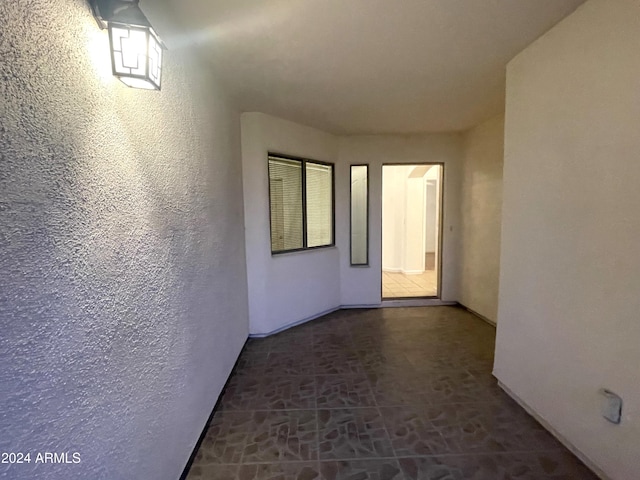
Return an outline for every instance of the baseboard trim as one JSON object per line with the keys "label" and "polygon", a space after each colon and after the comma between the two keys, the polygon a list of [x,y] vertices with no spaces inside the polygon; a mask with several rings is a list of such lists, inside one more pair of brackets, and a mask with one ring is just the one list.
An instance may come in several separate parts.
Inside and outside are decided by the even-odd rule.
{"label": "baseboard trim", "polygon": [[472,309],[459,302],[457,302],[458,305],[469,312],[478,317],[482,320],[491,325],[494,327],[497,327],[497,323],[494,321],[486,317]]}
{"label": "baseboard trim", "polygon": [[499,380],[498,381],[499,387],[517,403],[561,443],[583,463],[597,476],[602,480],[613,480],[608,476],[593,462],[576,447],[565,437],[562,435],[543,418],[538,414],[525,402],[516,394]]}
{"label": "baseboard trim", "polygon": [[424,298],[422,299],[400,299],[396,300],[388,299],[383,300],[380,306],[384,308],[405,307],[435,306],[456,306],[457,302],[444,301],[437,298]]}
{"label": "baseboard trim", "polygon": [[340,309],[366,309],[381,308],[381,304],[379,303],[375,303],[377,304],[356,304],[342,305],[341,304]]}
{"label": "baseboard trim", "polygon": [[215,403],[200,435],[184,468],[179,480],[186,480],[187,477],[192,466],[198,451],[205,437],[214,415],[220,403],[224,391],[231,377],[236,370],[239,360],[246,345],[246,339],[224,385]]}
{"label": "baseboard trim", "polygon": [[342,306],[338,306],[324,311],[318,314],[287,324],[272,331],[264,333],[253,333],[248,336],[251,338],[262,338],[270,336],[303,324],[339,310],[343,307]]}
{"label": "baseboard trim", "polygon": [[383,308],[406,307],[435,306],[456,306],[459,302],[451,301],[443,301],[437,298],[420,298],[416,299],[383,300],[380,304],[359,304],[341,305],[324,311],[320,313],[285,325],[269,332],[263,333],[251,333],[248,338],[263,338],[280,333],[291,328],[301,325],[329,314],[342,309],[362,309]]}

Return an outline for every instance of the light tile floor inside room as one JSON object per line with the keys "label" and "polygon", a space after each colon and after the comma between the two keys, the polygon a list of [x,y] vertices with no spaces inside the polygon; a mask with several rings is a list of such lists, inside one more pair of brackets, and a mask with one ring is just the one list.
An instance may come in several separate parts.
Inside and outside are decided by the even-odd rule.
{"label": "light tile floor inside room", "polygon": [[383,298],[397,298],[418,297],[437,296],[437,274],[436,270],[428,270],[421,274],[415,274],[409,275],[402,273],[383,272],[382,276],[383,288]]}
{"label": "light tile floor inside room", "polygon": [[229,381],[188,476],[188,480],[526,480],[562,479],[597,480],[593,474],[497,386],[492,371],[495,329],[460,307],[424,307],[339,311],[274,336],[248,341]]}

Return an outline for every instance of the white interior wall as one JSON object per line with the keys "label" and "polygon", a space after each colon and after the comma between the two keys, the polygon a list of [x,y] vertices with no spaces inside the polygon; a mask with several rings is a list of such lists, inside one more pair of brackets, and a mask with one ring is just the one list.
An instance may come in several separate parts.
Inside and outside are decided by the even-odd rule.
{"label": "white interior wall", "polygon": [[[318,315],[340,305],[339,250],[333,247],[275,255],[271,255],[267,152],[285,154],[334,163],[338,160],[338,143],[336,138],[330,134],[261,113],[245,113],[241,115],[242,133],[242,156],[247,270],[249,299],[250,332],[255,335],[269,333],[289,325]],[[348,242],[343,254],[349,262]],[[348,203],[343,203],[346,212],[348,217]]]}
{"label": "white interior wall", "polygon": [[[442,300],[455,302],[457,295],[459,206],[458,202],[461,154],[461,136],[457,134],[443,134],[404,136],[371,136],[337,137],[318,130],[260,113],[246,113],[241,116],[246,249],[251,334],[265,334],[313,317],[340,306],[366,305],[376,306],[381,304],[382,238],[382,163],[445,163]],[[336,247],[271,256],[270,248],[267,157],[268,151],[335,163],[336,193]],[[350,262],[350,164],[368,164],[370,212],[369,223],[369,266],[351,267]]]}
{"label": "white interior wall", "polygon": [[[462,138],[460,134],[432,134],[401,136],[352,136],[339,138],[339,162],[336,174],[336,205],[348,205],[349,187],[349,164],[369,163],[370,167],[370,223],[369,227],[370,263],[368,267],[350,267],[348,256],[340,255],[341,287],[341,304],[346,305],[379,305],[381,301],[382,261],[382,165],[389,163],[445,163],[444,172],[443,263],[441,298],[446,301],[456,301],[458,292],[458,248],[460,219],[459,208],[459,191]],[[339,249],[348,248],[349,222],[348,208],[336,208],[336,238]]]}
{"label": "white interior wall", "polygon": [[438,180],[429,180],[425,178],[424,182],[425,186],[425,236],[424,253],[435,253],[437,245],[437,212],[439,207],[438,196]]}
{"label": "white interior wall", "polygon": [[435,166],[429,169],[424,177],[425,185],[425,203],[426,207],[425,218],[425,238],[424,253],[432,253],[436,254],[435,263],[435,268],[437,271],[438,259],[438,254],[440,209],[441,200],[440,196],[441,190],[441,167]]}
{"label": "white interior wall", "polygon": [[[612,480],[632,480],[640,477],[640,295],[640,187],[640,134],[640,53],[640,3],[635,0],[590,0],[514,59],[508,66],[507,85],[501,275],[495,375],[511,390]],[[622,424],[613,425],[601,417],[601,397],[597,392],[605,386],[624,398]]]}
{"label": "white interior wall", "polygon": [[[424,262],[425,258],[424,247],[425,222],[426,218],[425,209],[425,185],[423,177],[408,177],[405,183],[405,200],[404,209],[405,217],[401,239],[403,250],[403,256],[402,271],[406,274],[411,274],[422,273],[424,270]],[[383,249],[386,248],[383,242]]]}
{"label": "white interior wall", "polygon": [[402,272],[405,264],[405,230],[407,226],[407,183],[409,175],[413,167],[406,165],[399,165],[392,168],[384,168],[382,194],[384,201],[382,205],[382,243],[383,247],[382,256],[382,267],[384,271],[393,272]]}
{"label": "white interior wall", "polygon": [[[165,52],[162,92],[129,89],[111,74],[108,33],[99,29],[86,1],[0,1],[0,171],[0,391],[0,452],[32,452],[32,463],[0,466],[0,477],[13,479],[178,479],[246,339],[248,323],[240,151],[240,117],[209,65],[187,48],[174,44],[170,25],[173,14],[152,1],[147,11],[171,48]],[[35,463],[35,452],[79,452],[81,464]]]}
{"label": "white interior wall", "polygon": [[504,115],[499,115],[475,127],[464,134],[464,155],[462,165],[461,205],[462,209],[462,237],[460,254],[461,282],[459,302],[493,322],[497,321],[500,265],[500,244],[502,209],[502,178],[504,154]]}

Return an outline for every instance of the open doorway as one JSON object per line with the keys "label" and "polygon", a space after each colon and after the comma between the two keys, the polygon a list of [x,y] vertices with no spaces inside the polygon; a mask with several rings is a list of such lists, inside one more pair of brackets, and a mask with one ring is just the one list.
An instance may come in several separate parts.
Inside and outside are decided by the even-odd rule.
{"label": "open doorway", "polygon": [[441,223],[443,166],[439,164],[414,164],[410,165],[383,165],[382,215],[382,299],[422,298],[439,297],[441,261]]}

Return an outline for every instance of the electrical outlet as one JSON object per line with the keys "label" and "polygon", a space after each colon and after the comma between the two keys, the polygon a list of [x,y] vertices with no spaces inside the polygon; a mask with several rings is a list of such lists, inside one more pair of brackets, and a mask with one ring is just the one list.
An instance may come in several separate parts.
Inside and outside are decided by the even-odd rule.
{"label": "electrical outlet", "polygon": [[602,388],[599,393],[604,397],[602,405],[602,414],[605,419],[612,423],[617,424],[621,424],[622,404],[622,398],[610,390]]}

